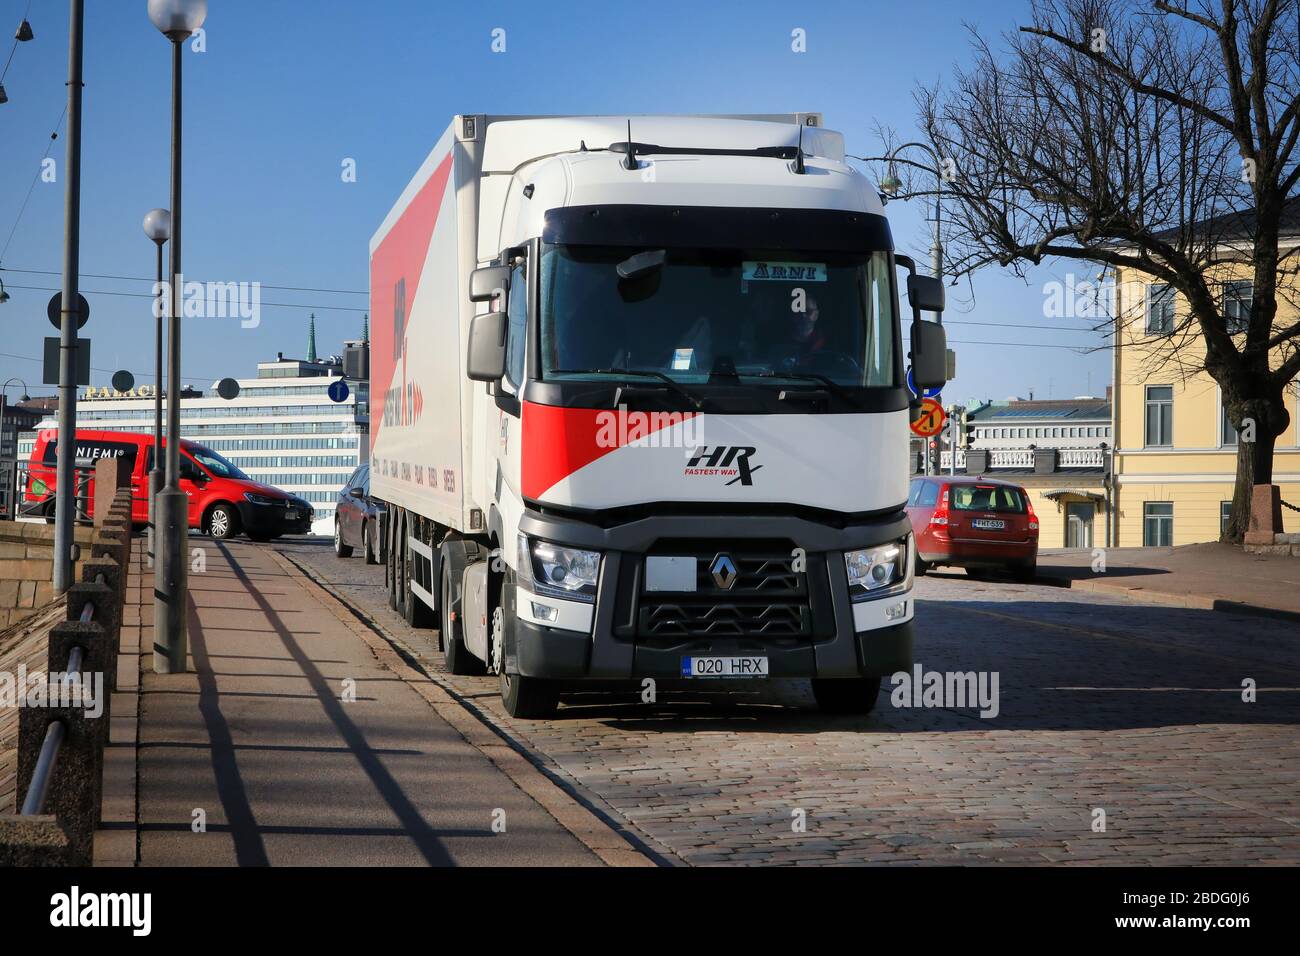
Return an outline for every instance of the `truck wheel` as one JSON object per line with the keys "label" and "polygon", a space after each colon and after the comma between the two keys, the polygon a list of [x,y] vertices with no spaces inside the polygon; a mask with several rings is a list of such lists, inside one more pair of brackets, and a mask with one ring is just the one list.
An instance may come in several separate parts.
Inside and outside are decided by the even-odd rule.
{"label": "truck wheel", "polygon": [[213,507],[209,515],[207,523],[209,536],[217,540],[227,540],[234,537],[239,531],[239,523],[237,514],[231,504],[219,503]]}
{"label": "truck wheel", "polygon": [[505,709],[510,716],[522,719],[547,719],[554,716],[558,703],[559,688],[556,682],[513,674],[508,674],[503,670],[499,676],[499,687],[501,699]]}
{"label": "truck wheel", "polygon": [[334,534],[334,550],[337,557],[342,558],[346,558],[351,557],[354,549],[343,541],[341,529],[341,523],[336,515]]}
{"label": "truck wheel", "polygon": [[373,523],[368,522],[363,524],[362,529],[362,538],[363,544],[364,560],[367,565],[373,565],[378,563],[378,559],[372,538],[373,530]]}
{"label": "truck wheel", "polygon": [[484,673],[484,665],[471,654],[466,647],[456,624],[451,618],[451,563],[444,561],[442,565],[440,606],[441,634],[445,666],[452,675],[480,675]]}
{"label": "truck wheel", "polygon": [[872,677],[870,678],[824,679],[812,679],[813,695],[820,709],[825,712],[840,714],[863,714],[871,712],[875,707],[884,677]]}

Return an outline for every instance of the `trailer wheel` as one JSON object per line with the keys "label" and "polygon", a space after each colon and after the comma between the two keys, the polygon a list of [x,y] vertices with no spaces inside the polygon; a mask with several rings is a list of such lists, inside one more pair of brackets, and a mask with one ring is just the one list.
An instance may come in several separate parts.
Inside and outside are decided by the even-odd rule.
{"label": "trailer wheel", "polygon": [[396,545],[397,536],[400,532],[401,526],[401,520],[399,515],[395,513],[391,517],[387,527],[389,560],[385,566],[385,579],[388,586],[388,596],[390,608],[396,611],[402,607],[399,597],[401,576],[402,572],[400,550]]}
{"label": "trailer wheel", "polygon": [[403,537],[401,550],[403,554],[402,568],[403,576],[403,616],[409,626],[420,629],[432,628],[435,623],[433,610],[419,597],[415,594],[411,586],[411,560],[405,537]]}
{"label": "trailer wheel", "polygon": [[512,717],[523,719],[547,719],[554,716],[558,703],[559,687],[556,682],[542,679],[507,673],[503,669],[499,675],[499,688],[502,702],[505,709]]}
{"label": "trailer wheel", "polygon": [[440,634],[443,648],[445,666],[452,675],[480,675],[484,673],[484,665],[470,653],[465,645],[456,622],[452,620],[451,579],[452,568],[450,562],[443,561],[440,592],[441,630]]}
{"label": "trailer wheel", "polygon": [[813,679],[811,683],[814,697],[820,709],[826,713],[847,714],[865,714],[871,712],[875,707],[884,677],[870,677],[872,678],[820,679]]}

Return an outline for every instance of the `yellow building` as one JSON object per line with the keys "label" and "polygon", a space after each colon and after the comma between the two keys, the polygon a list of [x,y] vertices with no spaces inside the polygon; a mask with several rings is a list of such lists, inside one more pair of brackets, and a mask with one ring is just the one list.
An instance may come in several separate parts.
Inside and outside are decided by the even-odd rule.
{"label": "yellow building", "polygon": [[[1116,547],[1176,545],[1217,540],[1230,512],[1237,458],[1237,433],[1226,419],[1218,385],[1201,367],[1205,352],[1198,328],[1186,327],[1189,317],[1185,301],[1170,288],[1133,271],[1118,270],[1114,308],[1115,326],[1113,414],[1115,435]],[[1276,442],[1273,479],[1284,500],[1300,504],[1300,409],[1294,380],[1287,397],[1291,423]],[[1224,305],[1230,321],[1248,319],[1252,289],[1249,268],[1226,266],[1212,284]],[[1279,322],[1295,321],[1300,290],[1294,273],[1282,279],[1290,284],[1290,292],[1279,296]],[[1288,531],[1300,529],[1300,516],[1284,509],[1283,522]]]}

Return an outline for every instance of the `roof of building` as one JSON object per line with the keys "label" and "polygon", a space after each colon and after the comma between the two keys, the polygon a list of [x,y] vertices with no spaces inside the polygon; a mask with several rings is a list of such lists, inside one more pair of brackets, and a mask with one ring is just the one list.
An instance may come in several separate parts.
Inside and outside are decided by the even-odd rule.
{"label": "roof of building", "polygon": [[1110,401],[1098,398],[1078,398],[1065,400],[1039,400],[1004,402],[996,402],[972,412],[968,418],[981,423],[1012,420],[1020,421],[1097,420],[1108,420],[1110,416]]}
{"label": "roof of building", "polygon": [[[1253,207],[1245,210],[1228,212],[1205,219],[1195,225],[1195,232],[1214,237],[1219,241],[1252,238],[1255,234],[1257,223],[1256,211]],[[1285,237],[1300,236],[1300,193],[1284,201],[1279,227],[1280,234]],[[1182,227],[1174,227],[1156,233],[1157,238],[1167,239],[1176,238],[1181,235]]]}

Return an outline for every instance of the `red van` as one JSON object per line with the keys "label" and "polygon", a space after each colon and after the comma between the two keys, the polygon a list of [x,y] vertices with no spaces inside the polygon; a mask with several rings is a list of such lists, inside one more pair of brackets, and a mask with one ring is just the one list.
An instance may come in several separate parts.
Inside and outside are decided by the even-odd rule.
{"label": "red van", "polygon": [[931,566],[940,565],[963,567],[971,577],[979,577],[991,567],[1009,571],[1017,580],[1031,581],[1035,578],[1039,531],[1039,524],[1026,491],[1016,484],[980,477],[933,476],[912,478],[907,510],[916,541],[915,571],[923,575]]}
{"label": "red van", "polygon": [[[307,501],[251,479],[221,455],[197,443],[182,439],[180,450],[180,487],[189,497],[189,527],[209,534],[216,539],[228,539],[242,532],[255,541],[267,541],[285,534],[310,533],[313,509]],[[99,458],[114,457],[122,459],[129,473],[133,499],[133,521],[142,524],[148,521],[148,473],[153,468],[154,438],[149,434],[77,429],[76,463],[90,465]],[[29,507],[43,503],[46,514],[53,515],[58,437],[58,429],[40,430],[31,455],[25,497]]]}

